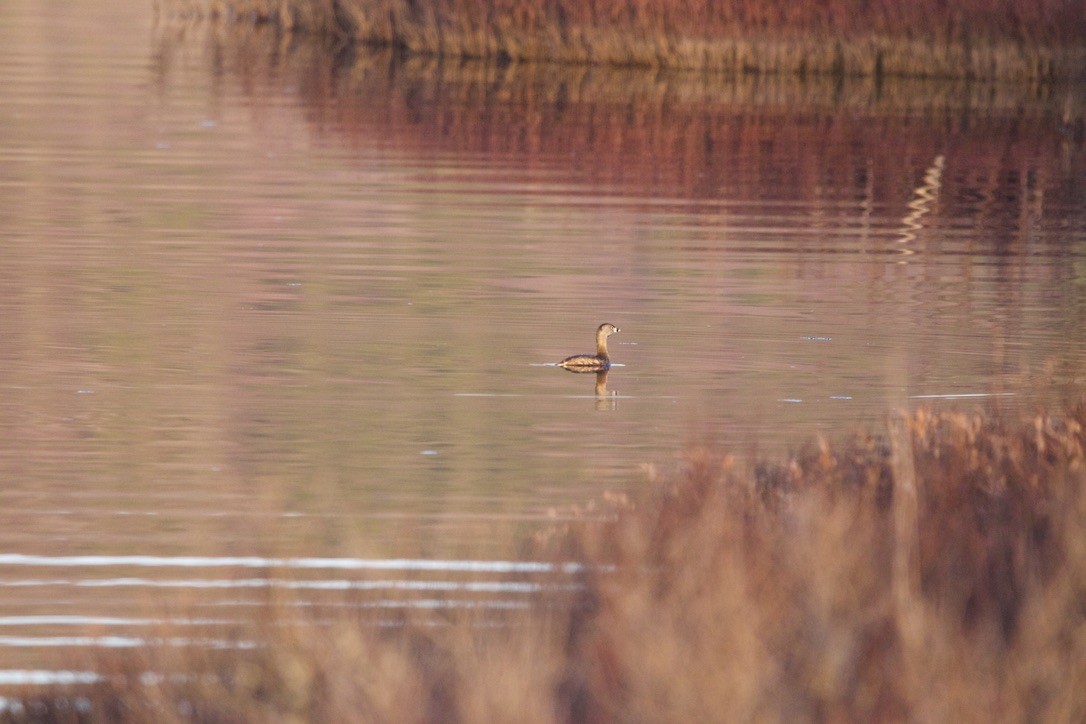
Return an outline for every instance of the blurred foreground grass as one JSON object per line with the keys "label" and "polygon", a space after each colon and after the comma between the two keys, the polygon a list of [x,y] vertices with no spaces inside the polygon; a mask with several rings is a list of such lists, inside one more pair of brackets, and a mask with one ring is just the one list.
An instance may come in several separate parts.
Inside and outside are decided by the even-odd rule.
{"label": "blurred foreground grass", "polygon": [[549,528],[523,544],[525,560],[581,561],[575,587],[557,587],[530,597],[528,607],[499,610],[452,608],[419,615],[406,608],[377,624],[371,612],[323,614],[303,620],[271,591],[262,617],[234,631],[237,640],[257,641],[253,648],[151,647],[98,657],[94,667],[106,675],[93,686],[25,690],[6,719],[42,721],[561,721],[1084,721],[1086,709],[1086,402],[1061,411],[1011,419],[998,414],[920,411],[891,421],[887,429],[835,442],[813,440],[787,459],[746,464],[713,449],[691,449],[678,472],[655,479],[640,495],[599,500],[579,519]]}

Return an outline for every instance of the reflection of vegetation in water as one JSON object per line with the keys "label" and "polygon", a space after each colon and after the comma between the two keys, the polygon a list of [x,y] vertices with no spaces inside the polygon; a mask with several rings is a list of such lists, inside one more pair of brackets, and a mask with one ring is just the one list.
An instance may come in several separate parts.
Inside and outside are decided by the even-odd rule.
{"label": "reflection of vegetation in water", "polygon": [[333,37],[390,45],[428,54],[507,59],[527,59],[581,63],[694,68],[738,72],[763,71],[805,74],[1038,79],[1081,75],[1086,21],[1077,0],[1010,0],[997,4],[983,0],[949,3],[932,0],[854,2],[850,0],[819,2],[717,0],[608,0],[604,2],[511,0],[354,0],[321,3],[316,0],[232,0],[206,4],[177,0],[165,6],[176,14],[223,14],[250,24],[254,19],[271,21],[286,30],[299,29]]}
{"label": "reflection of vegetation in water", "polygon": [[[942,170],[945,162],[944,157],[940,155],[934,159],[931,166],[925,174],[922,185],[916,189],[913,200],[909,204],[909,212],[902,221],[901,237],[898,243],[909,244],[916,240],[916,235],[922,230],[923,226],[920,222],[924,216],[930,212],[932,206],[937,200],[940,187]],[[905,247],[906,253],[913,253],[912,249]]]}
{"label": "reflection of vegetation in water", "polygon": [[[985,98],[953,84],[898,84],[880,89],[861,81],[840,89],[821,83],[708,82],[702,78],[591,71],[563,76],[525,70],[492,74],[459,73],[438,66],[406,65],[386,88],[393,103],[387,110],[401,120],[398,136],[407,146],[500,150],[530,159],[594,159],[592,165],[575,167],[584,182],[646,196],[681,193],[686,199],[756,199],[770,186],[778,198],[836,201],[844,192],[869,194],[872,202],[906,203],[931,158],[952,151],[955,166],[972,168],[973,179],[953,178],[947,182],[993,184],[1007,179],[1029,157],[1040,152],[1043,176],[1063,176],[1051,142],[1060,140],[1063,106],[1057,96],[1039,106],[1012,92]],[[358,106],[375,91],[367,79],[386,85],[381,79],[352,76],[336,95],[346,127],[364,131],[372,112]],[[964,194],[1003,194],[1018,189],[964,188]],[[1014,140],[1002,111],[1033,117],[1014,121]],[[444,114],[414,113],[433,102]],[[1081,109],[1070,127],[1083,131]]]}
{"label": "reflection of vegetation in water", "polygon": [[[125,720],[179,711],[198,721],[256,721],[294,717],[310,721],[681,721],[942,720],[963,706],[984,720],[1078,721],[1086,710],[1081,674],[1086,649],[1086,404],[1066,412],[1010,421],[995,415],[920,412],[899,421],[890,435],[861,434],[839,444],[813,441],[787,459],[745,466],[712,450],[689,450],[682,469],[632,498],[609,496],[571,523],[553,528],[530,544],[528,557],[581,562],[575,590],[545,587],[569,579],[544,571],[532,580],[545,590],[522,595],[514,608],[442,609],[428,615],[366,605],[391,598],[385,589],[339,601],[352,609],[320,605],[307,617],[285,600],[269,600],[263,619],[238,626],[235,637],[268,644],[251,648],[154,647],[99,657],[89,665],[107,674],[100,684],[77,691],[92,711]],[[42,721],[71,720],[69,695],[37,688],[23,693]],[[486,602],[488,597],[464,592],[434,595],[449,603]]]}
{"label": "reflection of vegetation in water", "polygon": [[[631,194],[678,196],[683,199],[758,199],[770,185],[778,198],[836,202],[843,196],[867,203],[908,204],[934,157],[944,155],[947,165],[943,197],[966,202],[1013,198],[1023,205],[1060,190],[1052,187],[1081,173],[1080,151],[1086,138],[1086,104],[1080,86],[1025,88],[1012,85],[925,81],[803,80],[749,76],[723,78],[694,73],[451,62],[360,49],[335,53],[310,42],[285,43],[272,32],[228,32],[214,40],[216,52],[254,100],[277,92],[284,77],[295,81],[320,133],[332,128],[359,146],[380,139],[405,152],[430,153],[436,150],[485,153],[531,167],[567,163],[578,181]],[[163,57],[169,56],[170,32],[162,32]],[[1031,209],[1009,209],[1008,216],[1017,217]]]}

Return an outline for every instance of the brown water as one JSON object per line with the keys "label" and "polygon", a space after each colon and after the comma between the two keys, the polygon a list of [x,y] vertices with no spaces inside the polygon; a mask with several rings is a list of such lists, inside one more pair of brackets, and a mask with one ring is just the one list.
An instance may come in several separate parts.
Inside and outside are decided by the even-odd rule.
{"label": "brown water", "polygon": [[[275,38],[269,30],[156,24],[146,8],[85,1],[63,8],[17,0],[0,5],[0,576],[0,669],[39,661],[44,647],[124,645],[134,639],[77,638],[84,626],[125,634],[146,624],[134,611],[170,592],[215,589],[215,604],[244,605],[232,580],[275,563],[337,586],[395,590],[409,570],[456,582],[463,560],[509,556],[510,539],[611,489],[635,489],[690,444],[707,441],[770,453],[881,422],[890,411],[925,404],[1028,406],[1082,382],[1086,350],[1086,167],[1082,89],[743,79],[552,67],[494,67],[328,50]],[[619,325],[604,395],[591,377],[544,365],[592,347],[592,331],[603,320]]]}

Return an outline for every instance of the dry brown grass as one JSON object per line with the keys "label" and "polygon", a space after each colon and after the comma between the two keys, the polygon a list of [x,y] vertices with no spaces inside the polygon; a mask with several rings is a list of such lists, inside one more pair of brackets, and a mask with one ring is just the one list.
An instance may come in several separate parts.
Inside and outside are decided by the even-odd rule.
{"label": "dry brown grass", "polygon": [[[377,627],[365,616],[302,623],[274,600],[265,619],[237,635],[269,644],[251,650],[153,649],[99,663],[110,675],[86,692],[96,720],[121,721],[762,721],[1083,721],[1086,706],[1086,403],[1066,412],[1010,421],[977,413],[920,413],[892,422],[889,434],[857,436],[837,445],[815,440],[786,460],[745,466],[712,450],[691,450],[679,472],[655,481],[639,497],[610,499],[596,507],[613,514],[549,530],[528,545],[527,556],[584,561],[579,592],[538,596],[527,610],[483,618],[477,613],[422,618],[402,614],[397,627]],[[38,721],[78,721],[62,691],[26,693]],[[186,676],[146,681],[147,670]]]}
{"label": "dry brown grass", "polygon": [[414,52],[489,58],[710,69],[731,72],[748,71],[853,75],[1041,79],[1082,75],[1086,58],[1086,6],[1076,0],[968,0],[950,3],[939,0],[809,0],[805,1],[703,0],[486,0],[209,0],[175,1],[174,11],[276,23],[285,29],[297,29],[365,42],[395,45]]}
{"label": "dry brown grass", "polygon": [[[740,473],[732,461],[703,450],[692,455],[681,478],[663,482],[653,501],[639,503],[609,529],[570,538],[585,559],[619,560],[618,572],[592,583],[597,614],[578,638],[574,656],[587,672],[580,680],[588,720],[629,719],[646,710],[666,720],[961,720],[1079,720],[1086,712],[1086,616],[1081,604],[1086,591],[1084,409],[1065,417],[1039,416],[1029,424],[1007,425],[975,415],[919,413],[906,422],[918,502],[911,515],[899,515],[901,481],[888,440],[862,437],[836,448],[820,440],[784,464],[762,465],[751,475]],[[903,570],[894,564],[899,553],[908,561]]]}

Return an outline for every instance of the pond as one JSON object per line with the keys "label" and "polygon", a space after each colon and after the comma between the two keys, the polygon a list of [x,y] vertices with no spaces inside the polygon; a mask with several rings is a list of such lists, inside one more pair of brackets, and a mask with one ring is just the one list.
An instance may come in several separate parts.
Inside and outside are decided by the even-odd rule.
{"label": "pond", "polygon": [[[613,490],[636,490],[693,444],[778,455],[815,438],[880,427],[893,412],[923,405],[1029,407],[1081,384],[1086,366],[1086,101],[1082,87],[1024,87],[927,81],[807,80],[454,62],[277,37],[272,29],[175,24],[123,3],[79,3],[63,10],[17,0],[0,8],[0,213],[4,232],[0,268],[0,662],[35,662],[42,646],[99,645],[70,634],[75,625],[138,629],[140,607],[167,589],[206,588],[238,571],[297,556],[328,572],[384,570],[381,560],[455,573],[463,561],[508,558],[519,536]],[[569,354],[593,351],[593,330],[604,321],[622,328],[609,342],[614,365],[605,381],[549,366]]]}

